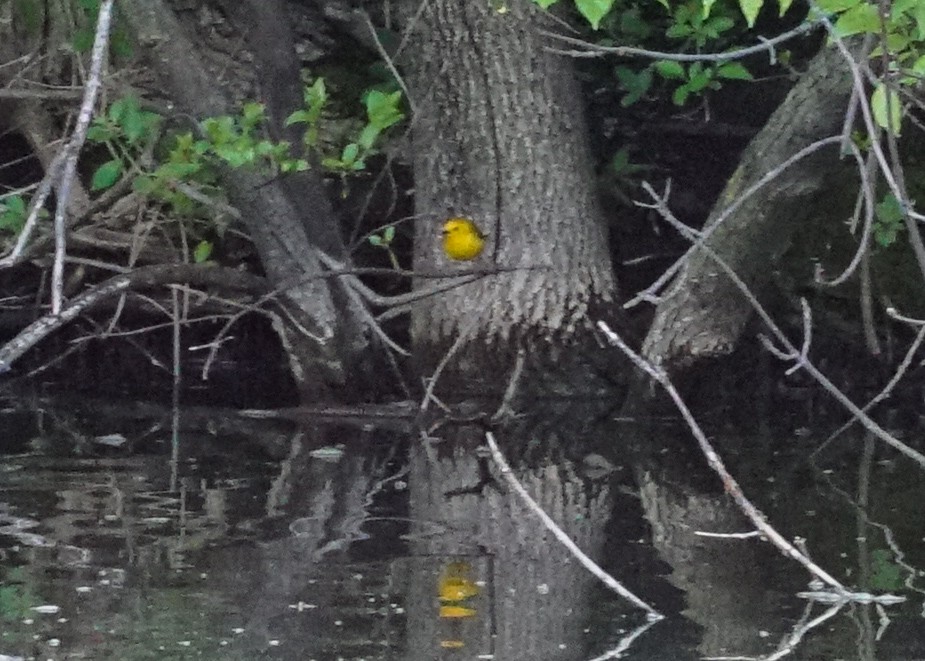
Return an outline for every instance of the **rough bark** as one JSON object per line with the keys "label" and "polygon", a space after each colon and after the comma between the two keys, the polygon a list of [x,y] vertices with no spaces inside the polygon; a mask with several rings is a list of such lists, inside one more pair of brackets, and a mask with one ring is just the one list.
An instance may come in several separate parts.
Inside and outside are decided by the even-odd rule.
{"label": "rough bark", "polygon": [[[530,0],[510,0],[502,13],[483,0],[430,0],[415,21],[408,20],[409,44],[399,60],[410,72],[408,81],[415,110],[413,129],[413,157],[417,212],[415,228],[415,270],[455,273],[476,269],[505,269],[420,303],[413,309],[412,330],[416,344],[438,345],[460,334],[481,336],[503,342],[522,335],[555,338],[569,337],[586,324],[588,305],[613,298],[615,288],[603,225],[594,189],[580,92],[569,60],[544,51],[546,41],[537,30],[546,19]],[[486,249],[475,262],[450,263],[440,250],[441,223],[453,214],[474,218],[487,236]],[[409,18],[417,12],[419,2],[405,3]]]}
{"label": "rough bark", "polygon": [[[848,164],[839,161],[838,146],[833,144],[791,166],[765,188],[742,204],[708,239],[707,244],[758,295],[769,284],[777,260],[786,252],[799,225],[812,221],[835,182],[847,176]],[[645,356],[660,363],[679,363],[730,352],[754,310],[716,262],[703,250],[696,251],[659,305],[644,344]],[[812,61],[809,68],[742,155],[740,164],[721,194],[706,225],[710,227],[730,203],[772,169],[815,141],[841,133],[852,86],[849,69],[836,48],[824,48]]]}
{"label": "rough bark", "polygon": [[[346,296],[334,293],[340,286],[337,280],[322,277],[323,269],[315,253],[317,246],[343,253],[333,227],[337,226],[331,208],[323,194],[323,186],[316,172],[304,175],[309,182],[306,195],[312,208],[305,217],[305,202],[298,202],[289,184],[267,180],[266,176],[239,169],[225,169],[222,173],[229,199],[240,210],[271,281],[284,286],[284,295],[297,311],[310,335],[294,334],[289,336],[291,354],[297,359],[292,368],[306,398],[319,394],[325,385],[342,385],[367,344],[359,320],[359,311],[352,308]],[[140,44],[148,50],[151,62],[168,94],[182,108],[196,118],[233,112],[231,100],[170,8],[162,0],[126,0],[123,5],[125,19],[131,26]],[[254,21],[254,33],[265,40],[279,22],[272,9],[282,15],[283,7],[274,1],[271,6],[249,14]],[[273,78],[270,86],[273,114],[279,120],[281,91],[289,88],[286,82]],[[265,72],[282,72],[279,49],[263,49],[274,59],[259,60],[258,65]],[[285,32],[274,36],[281,48],[291,43],[291,35]]]}

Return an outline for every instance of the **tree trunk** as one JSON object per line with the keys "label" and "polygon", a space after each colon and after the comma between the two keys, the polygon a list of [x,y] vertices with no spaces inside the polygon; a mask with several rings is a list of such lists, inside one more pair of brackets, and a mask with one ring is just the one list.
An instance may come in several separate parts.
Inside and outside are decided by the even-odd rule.
{"label": "tree trunk", "polygon": [[[538,30],[554,26],[530,0],[508,0],[502,12],[485,0],[430,0],[415,19],[408,18],[409,44],[398,60],[405,66],[415,111],[413,127],[413,159],[417,212],[414,262],[416,271],[455,274],[480,268],[491,274],[420,302],[413,310],[412,331],[416,347],[444,345],[455,336],[482,337],[501,346],[516,338],[567,339],[589,325],[587,313],[591,304],[612,300],[615,288],[604,227],[596,197],[580,91],[569,59],[545,51],[546,40]],[[473,218],[487,236],[484,253],[473,262],[452,262],[441,252],[441,225],[451,215]],[[414,17],[420,2],[406,4],[409,17]]]}
{"label": "tree trunk", "polygon": [[[839,162],[839,144],[832,144],[795,163],[740,206],[716,230],[706,243],[758,296],[770,282],[778,259],[786,252],[797,229],[804,223],[815,222],[816,214],[826,214],[821,204],[827,204],[834,183],[847,177],[854,162]],[[814,58],[805,74],[744,152],[739,165],[718,200],[705,227],[710,228],[723,211],[764,175],[810,144],[842,132],[852,86],[849,68],[837,49],[826,47]],[[712,257],[702,250],[695,251],[658,307],[644,345],[644,355],[657,362],[682,363],[730,352],[754,310]]]}
{"label": "tree trunk", "polygon": [[[300,201],[290,182],[277,181],[244,169],[225,168],[222,174],[230,201],[240,210],[271,282],[282,287],[282,295],[308,333],[277,328],[286,344],[294,374],[306,400],[319,396],[331,386],[342,386],[368,346],[359,310],[341,290],[339,278],[327,278],[314,249],[322,248],[342,258],[344,248],[336,231],[337,221],[326,197],[317,169],[305,174]],[[150,60],[169,96],[195,118],[234,112],[231,101],[172,11],[160,0],[124,0],[123,15],[135,33],[139,43],[150,51]],[[285,6],[274,0],[270,8],[239,7],[240,15],[252,17],[250,36],[262,40],[255,48],[257,71],[267,77],[266,88],[272,118],[279,125],[283,112],[281,105],[291,98],[291,82],[277,79],[284,74],[298,75],[298,67],[287,66],[285,53],[294,61],[291,33],[281,28]],[[275,27],[274,48],[268,48],[265,42]],[[304,208],[311,203],[310,213]]]}

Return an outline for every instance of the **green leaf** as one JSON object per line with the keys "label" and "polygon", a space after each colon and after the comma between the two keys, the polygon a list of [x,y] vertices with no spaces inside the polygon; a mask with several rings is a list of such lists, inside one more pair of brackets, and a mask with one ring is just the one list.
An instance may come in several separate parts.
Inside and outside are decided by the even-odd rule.
{"label": "green leaf", "polygon": [[844,12],[835,22],[835,29],[841,37],[864,33],[874,34],[879,32],[880,28],[880,20],[877,7],[874,5],[864,3],[856,6]]}
{"label": "green leaf", "polygon": [[911,72],[919,76],[925,76],[925,55],[922,55],[915,61],[911,67]]}
{"label": "green leaf", "polygon": [[627,67],[620,66],[614,70],[619,80],[621,88],[628,92],[621,100],[621,106],[627,107],[638,101],[647,93],[651,86],[652,82],[652,74],[650,69],[646,68],[639,72],[635,72]]}
{"label": "green leaf", "polygon": [[370,90],[366,95],[364,101],[366,106],[369,123],[375,126],[380,130],[384,130],[399,122],[404,116],[399,107],[401,102],[402,95],[400,91],[389,94],[376,90]]}
{"label": "green leaf", "polygon": [[870,554],[871,571],[870,576],[870,587],[879,591],[898,591],[904,588],[903,572],[901,567],[890,550],[886,549],[875,549]]}
{"label": "green leaf", "polygon": [[198,243],[194,249],[193,256],[194,263],[201,264],[207,261],[212,256],[213,250],[213,245],[211,242],[203,240]]}
{"label": "green leaf", "polygon": [[353,163],[356,161],[359,151],[359,146],[355,143],[350,143],[344,147],[340,160],[343,164],[348,165]]}
{"label": "green leaf", "polygon": [[311,109],[325,104],[327,100],[327,93],[324,78],[317,78],[311,86],[305,88],[303,95],[305,104]]}
{"label": "green leaf", "polygon": [[787,13],[792,4],[793,0],[778,0],[779,12],[779,16],[782,17]]}
{"label": "green leaf", "polygon": [[601,19],[608,13],[614,4],[614,0],[574,0],[579,11],[588,21],[591,25],[596,31],[599,27]]}
{"label": "green leaf", "polygon": [[202,123],[203,132],[210,141],[215,145],[221,145],[231,141],[235,136],[236,131],[233,118],[229,116],[218,116],[205,119]]}
{"label": "green leaf", "polygon": [[383,245],[383,238],[378,235],[374,234],[368,237],[368,241],[371,245],[379,247]]}
{"label": "green leaf", "polygon": [[95,35],[93,31],[88,28],[80,28],[76,30],[72,39],[72,45],[75,51],[82,54],[90,51],[94,43]]}
{"label": "green leaf", "polygon": [[891,4],[891,13],[894,18],[914,9],[919,5],[921,0],[894,0]]}
{"label": "green leaf", "polygon": [[925,3],[918,2],[913,11],[913,16],[916,28],[915,38],[921,41],[925,40]]}
{"label": "green leaf", "polygon": [[681,63],[676,61],[662,60],[655,62],[653,65],[660,76],[666,79],[673,80],[685,80],[686,76],[684,67]]}
{"label": "green leaf", "polygon": [[535,3],[539,5],[543,9],[547,9],[551,6],[557,2],[557,0],[534,0]]}
{"label": "green leaf", "polygon": [[817,0],[816,5],[821,11],[832,14],[839,13],[857,6],[865,0]]}
{"label": "green leaf", "polygon": [[740,8],[749,28],[754,27],[755,22],[760,11],[764,4],[764,0],[739,0],[739,4]]}
{"label": "green leaf", "polygon": [[610,162],[609,167],[611,173],[618,178],[627,178],[633,175],[651,169],[647,166],[638,164],[631,162],[630,155],[630,151],[628,147],[623,147],[615,153]]}
{"label": "green leaf", "polygon": [[619,31],[628,38],[638,42],[642,42],[650,37],[653,31],[653,25],[642,17],[639,8],[631,8],[621,12],[619,20]]}
{"label": "green leaf", "polygon": [[101,120],[98,117],[88,129],[86,137],[90,142],[103,143],[112,140],[114,137],[114,132],[112,128]]}
{"label": "green leaf", "polygon": [[719,38],[720,34],[735,27],[735,21],[728,17],[713,17],[704,27],[704,32],[708,33],[711,38]]}
{"label": "green leaf", "polygon": [[167,163],[159,167],[155,174],[160,178],[172,181],[182,181],[189,180],[203,168],[199,163]]}
{"label": "green leaf", "polygon": [[109,188],[117,182],[123,171],[123,165],[120,159],[113,159],[101,165],[93,174],[91,180],[91,190],[95,191],[102,190]]}
{"label": "green leaf", "polygon": [[158,114],[146,111],[136,110],[126,114],[122,122],[122,127],[126,138],[131,143],[135,143],[151,137],[161,118]]}
{"label": "green leaf", "polygon": [[681,39],[686,38],[691,35],[693,31],[689,25],[680,23],[675,23],[668,28],[665,33],[667,37],[675,39]]}
{"label": "green leaf", "polygon": [[389,225],[384,229],[383,233],[383,237],[386,242],[390,244],[393,240],[395,235],[395,228],[393,225]]}
{"label": "green leaf", "polygon": [[380,133],[380,129],[376,126],[372,124],[367,124],[362,131],[358,140],[358,144],[365,150],[367,151],[371,150],[376,140]]}
{"label": "green leaf", "polygon": [[286,119],[284,123],[285,126],[289,126],[298,123],[308,123],[310,115],[308,111],[304,110],[298,110],[289,115]]}
{"label": "green leaf", "polygon": [[898,136],[900,132],[903,112],[899,95],[896,90],[888,88],[881,82],[875,89],[871,96],[870,103],[874,119],[879,126]]}
{"label": "green leaf", "polygon": [[877,219],[881,222],[889,224],[898,224],[903,220],[904,216],[903,211],[896,197],[891,193],[887,193],[881,202],[876,205],[876,213]]}
{"label": "green leaf", "polygon": [[27,207],[24,198],[20,195],[13,195],[5,199],[4,204],[7,210],[18,214],[25,215]]}
{"label": "green leaf", "polygon": [[120,124],[129,113],[137,113],[140,109],[137,98],[131,95],[126,95],[114,101],[109,107],[107,113],[108,117],[116,124]]}
{"label": "green leaf", "polygon": [[242,108],[240,119],[240,124],[242,132],[247,135],[250,135],[254,129],[264,122],[266,116],[264,104],[256,102],[247,102]]}
{"label": "green leaf", "polygon": [[302,172],[310,169],[310,163],[305,159],[295,159],[293,160],[289,160],[283,161],[281,165],[283,172]]}
{"label": "green leaf", "polygon": [[4,199],[0,204],[0,230],[7,231],[18,234],[22,229],[25,223],[27,207],[24,199],[19,195],[13,195]]}
{"label": "green leaf", "polygon": [[214,149],[215,155],[224,160],[232,167],[241,167],[253,163],[256,159],[256,152],[254,146],[246,146],[236,142],[223,145],[216,145]]}
{"label": "green leaf", "polygon": [[709,18],[710,13],[714,4],[716,0],[702,0],[703,11],[702,15],[703,19]]}
{"label": "green leaf", "polygon": [[752,76],[746,67],[740,63],[736,62],[731,62],[720,65],[716,71],[716,76],[723,79],[742,80],[753,80]]}
{"label": "green leaf", "polygon": [[690,91],[687,85],[680,85],[674,92],[672,96],[672,100],[675,105],[679,106],[683,106],[686,102]]}
{"label": "green leaf", "polygon": [[132,185],[133,191],[142,195],[154,195],[159,189],[160,185],[158,181],[154,176],[148,175],[139,175],[133,180]]}
{"label": "green leaf", "polygon": [[713,72],[712,68],[705,68],[704,70],[695,74],[691,73],[690,79],[687,85],[690,92],[697,92],[706,88],[713,78]]}

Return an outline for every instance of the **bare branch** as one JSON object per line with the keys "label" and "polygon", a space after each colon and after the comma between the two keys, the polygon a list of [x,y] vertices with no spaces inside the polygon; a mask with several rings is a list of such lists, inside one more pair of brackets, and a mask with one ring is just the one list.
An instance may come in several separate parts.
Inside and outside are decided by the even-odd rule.
{"label": "bare branch", "polygon": [[55,242],[55,257],[52,273],[52,311],[55,315],[61,311],[63,296],[64,263],[66,254],[67,204],[71,186],[75,176],[77,159],[84,142],[102,82],[102,70],[108,49],[109,36],[114,0],[103,0],[99,9],[94,43],[91,58],[91,65],[80,110],[73,134],[64,151],[66,155],[63,165],[54,222]]}
{"label": "bare branch", "polygon": [[743,58],[757,53],[769,52],[772,63],[776,60],[775,46],[810,32],[818,27],[819,21],[805,22],[794,29],[770,39],[760,38],[761,44],[722,53],[696,54],[653,51],[636,47],[618,46],[604,46],[549,31],[540,31],[546,36],[581,49],[579,50],[568,50],[548,49],[552,52],[568,56],[585,58],[602,57],[606,55],[643,57],[654,60],[668,60],[682,62],[725,62]]}
{"label": "bare branch", "polygon": [[0,373],[9,371],[13,363],[32,347],[54,331],[73,320],[83,312],[104,300],[120,295],[134,287],[143,287],[189,281],[241,289],[245,291],[266,291],[266,282],[263,278],[233,269],[184,264],[146,267],[115,276],[98,285],[64,305],[59,313],[46,314],[22,330],[12,339],[0,347]]}
{"label": "bare branch", "polygon": [[717,217],[711,225],[703,230],[699,239],[689,250],[670,267],[651,285],[622,306],[630,309],[644,300],[652,300],[690,258],[693,253],[709,239],[722,223],[730,217],[749,198],[780,175],[785,170],[799,161],[809,156],[825,146],[840,144],[842,139],[840,135],[824,138],[813,143],[802,149],[782,163],[768,172],[744,192],[721,213]]}

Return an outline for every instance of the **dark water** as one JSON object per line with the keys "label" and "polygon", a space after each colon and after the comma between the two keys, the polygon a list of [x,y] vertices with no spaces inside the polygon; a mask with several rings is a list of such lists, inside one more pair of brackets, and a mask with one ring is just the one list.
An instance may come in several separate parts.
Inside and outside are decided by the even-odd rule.
{"label": "dark water", "polygon": [[0,655],[39,659],[462,659],[537,660],[755,658],[826,659],[925,659],[921,568],[925,565],[922,469],[857,434],[844,436],[810,457],[823,439],[789,432],[745,433],[717,427],[711,435],[753,499],[787,538],[802,537],[815,561],[853,589],[906,596],[899,605],[848,604],[837,608],[796,596],[810,583],[805,571],[756,538],[718,538],[700,534],[750,531],[695,452],[688,432],[673,420],[579,419],[546,405],[544,418],[497,434],[520,481],[577,544],[616,578],[667,617],[655,624],[592,577],[555,539],[503,480],[481,450],[482,430],[444,425],[427,431],[371,422],[259,420],[213,409],[186,409],[178,415],[153,405],[8,398],[0,418]]}

